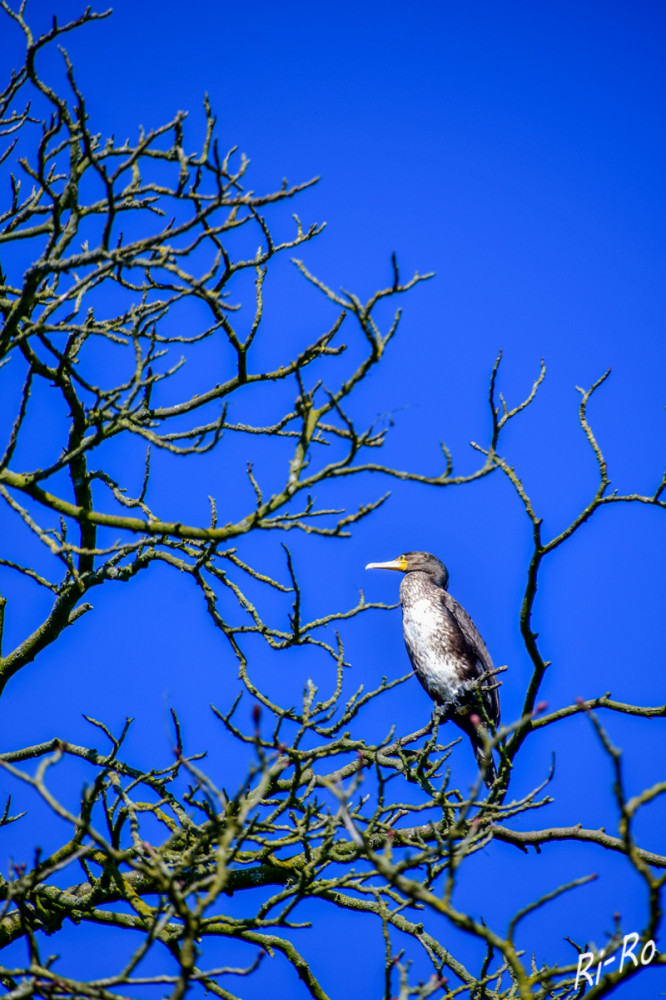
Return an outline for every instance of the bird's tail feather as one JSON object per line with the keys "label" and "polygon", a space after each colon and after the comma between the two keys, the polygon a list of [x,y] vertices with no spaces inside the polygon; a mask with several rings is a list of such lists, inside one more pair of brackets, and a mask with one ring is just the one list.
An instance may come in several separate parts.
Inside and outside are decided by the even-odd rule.
{"label": "bird's tail feather", "polygon": [[485,784],[490,788],[493,784],[497,777],[497,773],[491,750],[486,751],[486,741],[488,737],[485,730],[479,731],[473,724],[468,722],[468,724],[461,727],[468,735],[472,744],[473,750]]}

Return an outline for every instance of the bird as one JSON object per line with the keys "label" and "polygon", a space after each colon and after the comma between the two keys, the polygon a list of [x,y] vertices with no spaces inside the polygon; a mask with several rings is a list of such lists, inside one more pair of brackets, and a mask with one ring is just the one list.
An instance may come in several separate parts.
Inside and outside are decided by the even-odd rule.
{"label": "bird", "polygon": [[500,723],[500,707],[494,667],[486,646],[469,614],[448,592],[449,573],[445,565],[429,552],[415,551],[405,553],[388,562],[369,563],[365,569],[390,569],[405,573],[400,585],[404,640],[408,655],[418,679],[437,707],[442,722],[451,720],[465,732],[470,739],[483,779],[488,787],[492,787],[497,775],[491,752],[486,749],[488,734],[481,716],[485,716],[495,730]]}

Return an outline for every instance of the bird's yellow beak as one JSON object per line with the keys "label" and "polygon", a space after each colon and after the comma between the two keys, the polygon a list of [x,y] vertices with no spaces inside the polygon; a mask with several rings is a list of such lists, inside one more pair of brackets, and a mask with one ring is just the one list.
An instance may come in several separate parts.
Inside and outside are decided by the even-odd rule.
{"label": "bird's yellow beak", "polygon": [[407,571],[407,560],[404,556],[400,556],[397,558],[387,562],[373,562],[366,565],[366,570],[368,569],[381,568],[395,570],[403,572]]}

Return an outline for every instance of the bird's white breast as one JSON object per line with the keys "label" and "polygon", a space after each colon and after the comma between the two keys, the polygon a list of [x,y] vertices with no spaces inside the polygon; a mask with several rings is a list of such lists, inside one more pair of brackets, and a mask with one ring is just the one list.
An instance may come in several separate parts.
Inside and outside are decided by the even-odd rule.
{"label": "bird's white breast", "polygon": [[458,659],[449,649],[447,643],[447,635],[441,618],[433,614],[432,602],[424,598],[415,600],[403,609],[403,628],[406,645],[418,677],[430,696],[435,700],[443,704],[449,704],[455,700],[467,686],[460,676],[460,664]]}

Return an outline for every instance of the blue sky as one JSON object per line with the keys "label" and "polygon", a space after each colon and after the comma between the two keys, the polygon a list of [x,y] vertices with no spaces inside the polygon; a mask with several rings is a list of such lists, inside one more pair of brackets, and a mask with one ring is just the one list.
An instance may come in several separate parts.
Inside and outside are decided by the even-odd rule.
{"label": "blue sky", "polygon": [[[393,423],[384,459],[419,472],[439,472],[439,440],[446,441],[461,472],[478,462],[468,442],[488,440],[487,383],[497,351],[504,351],[499,383],[510,404],[526,395],[544,357],[549,373],[535,403],[507,432],[502,452],[522,476],[550,536],[563,528],[596,488],[596,465],[577,423],[578,386],[589,387],[609,366],[613,373],[589,406],[589,415],[619,491],[648,493],[658,485],[664,466],[666,140],[664,131],[666,15],[657,3],[336,3],[173,4],[122,0],[111,18],[70,36],[68,48],[96,130],[125,137],[188,109],[191,146],[201,137],[203,92],[209,92],[223,148],[236,145],[252,159],[250,186],[259,191],[321,175],[321,182],[292,205],[306,223],[327,221],[326,231],[302,252],[308,268],[329,284],[367,296],[390,281],[390,254],[395,250],[403,273],[436,271],[436,277],[407,296],[400,334],[355,406],[360,420],[390,413]],[[164,569],[94,597],[95,610],[10,684],[0,703],[4,745],[11,749],[57,735],[86,743],[82,711],[117,727],[127,713],[137,718],[129,749],[140,759],[168,755],[167,705],[179,708],[191,751],[211,746],[220,737],[207,704],[229,705],[238,686],[233,665],[197,594]],[[364,574],[364,565],[412,549],[431,549],[450,567],[452,592],[472,613],[497,664],[509,664],[502,691],[503,720],[518,714],[530,670],[517,627],[529,551],[530,525],[505,479],[497,473],[474,486],[444,491],[371,479],[344,494],[350,504],[393,490],[390,502],[346,541],[293,542],[316,610],[352,605],[361,587],[371,600],[397,600],[397,574]],[[545,656],[553,662],[541,692],[552,708],[611,690],[616,699],[646,705],[663,703],[663,516],[651,508],[606,508],[545,565],[535,616]],[[555,811],[536,825],[608,822],[610,773],[583,718],[533,736],[514,777],[518,794],[542,779],[556,750]],[[628,930],[640,929],[644,892],[620,858],[609,858],[597,884],[554,905],[551,919],[535,919],[523,946],[551,958],[567,958],[562,936],[600,940],[619,910]],[[335,316],[285,261],[268,282],[266,334],[254,355],[257,366],[320,332]],[[488,918],[507,916],[505,890],[529,870],[551,887],[601,863],[588,849],[559,845],[527,860],[499,844],[471,866],[480,886],[494,884]],[[367,684],[407,670],[398,612],[366,616],[346,631],[355,676]],[[624,750],[631,793],[663,777],[664,720],[644,721],[607,715],[611,736]],[[1,586],[17,594],[8,623],[9,644],[20,640],[39,612],[31,590],[3,574]],[[199,512],[216,467],[202,462],[201,470],[162,501]],[[429,716],[430,703],[415,681],[390,703],[408,732]],[[645,847],[660,850],[665,810],[656,802],[637,824]],[[261,537],[243,550],[277,567],[281,538]],[[353,966],[368,992],[380,990],[380,965]],[[293,657],[283,683],[299,690],[310,665]],[[16,65],[16,35],[1,30],[1,65]],[[465,782],[475,775],[468,747],[460,746],[455,761]],[[325,983],[335,996],[344,986],[344,972],[331,960]],[[32,25],[47,26],[53,5],[32,0]],[[61,22],[82,11],[70,0],[55,5]],[[634,980],[617,991],[623,1000],[646,995]],[[384,720],[369,712],[368,726],[380,730]],[[263,456],[265,476],[282,474]],[[117,680],[111,689],[102,676],[109,667]]]}

